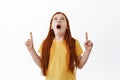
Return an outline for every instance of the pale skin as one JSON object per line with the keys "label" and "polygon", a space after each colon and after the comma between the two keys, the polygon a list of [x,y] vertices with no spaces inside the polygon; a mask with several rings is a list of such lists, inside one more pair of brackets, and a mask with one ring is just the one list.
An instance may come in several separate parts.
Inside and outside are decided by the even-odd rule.
{"label": "pale skin", "polygon": [[[79,61],[78,68],[80,68],[81,69],[85,64],[86,63],[88,59],[93,46],[93,43],[88,39],[88,35],[86,32],[86,40],[84,44],[85,48],[84,55],[82,56],[80,56],[78,58],[78,63]],[[26,47],[30,53],[35,63],[41,68],[40,62],[41,64],[41,60],[40,56],[38,56],[34,48],[33,40],[32,33],[31,31],[30,33],[30,39],[28,39],[25,43]],[[81,57],[81,61],[80,58],[80,57]]]}
{"label": "pale skin", "polygon": [[[93,43],[88,39],[88,34],[87,31],[85,35],[87,36],[85,36],[86,40],[84,44],[85,48],[84,55],[82,56],[80,56],[78,58],[78,68],[80,68],[80,69],[84,66],[88,59],[91,51],[93,47]],[[80,58],[80,57],[81,57],[81,61]]]}
{"label": "pale skin", "polygon": [[[64,39],[65,29],[67,29],[66,24],[66,20],[64,16],[60,14],[58,14],[54,17],[56,18],[53,18],[52,26],[51,29],[53,29],[55,33],[55,39],[60,41]],[[82,53],[85,53],[81,56],[79,56],[77,60],[78,60],[78,65],[76,66],[80,69],[83,68],[83,67],[86,63],[89,57],[91,51],[93,47],[93,43],[88,39],[88,34],[86,31],[85,37],[85,41],[84,45],[85,47],[85,51]],[[37,53],[34,48],[34,46],[32,32],[30,32],[30,39],[28,39],[25,43],[26,47],[30,53],[35,63],[41,68],[41,58]],[[55,26],[58,24],[62,25],[61,26],[61,29],[57,30]],[[80,59],[81,57],[81,61]]]}
{"label": "pale skin", "polygon": [[30,53],[35,63],[40,67],[41,67],[41,60],[40,55],[39,57],[36,51],[35,52],[33,40],[32,32],[30,32],[30,39],[28,39],[25,43],[26,47]]}

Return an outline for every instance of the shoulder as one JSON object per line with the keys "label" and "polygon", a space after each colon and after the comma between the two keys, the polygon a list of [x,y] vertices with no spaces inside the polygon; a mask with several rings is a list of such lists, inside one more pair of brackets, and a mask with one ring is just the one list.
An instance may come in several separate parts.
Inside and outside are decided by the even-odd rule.
{"label": "shoulder", "polygon": [[73,39],[75,40],[75,44],[79,44],[79,40],[77,39]]}

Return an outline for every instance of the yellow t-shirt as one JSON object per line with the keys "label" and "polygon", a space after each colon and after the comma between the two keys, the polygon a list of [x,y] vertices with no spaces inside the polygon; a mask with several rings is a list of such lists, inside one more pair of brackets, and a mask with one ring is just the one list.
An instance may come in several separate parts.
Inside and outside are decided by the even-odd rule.
{"label": "yellow t-shirt", "polygon": [[[66,46],[65,41],[59,41],[53,40],[53,41],[50,52],[50,57],[48,69],[46,77],[46,80],[76,80],[75,73],[74,74],[70,71],[68,71],[68,66],[69,58],[69,54],[68,54]],[[76,52],[77,56],[80,56],[83,52],[83,51],[77,39],[76,41]],[[38,51],[41,55],[42,49],[41,51],[42,47],[41,45]]]}

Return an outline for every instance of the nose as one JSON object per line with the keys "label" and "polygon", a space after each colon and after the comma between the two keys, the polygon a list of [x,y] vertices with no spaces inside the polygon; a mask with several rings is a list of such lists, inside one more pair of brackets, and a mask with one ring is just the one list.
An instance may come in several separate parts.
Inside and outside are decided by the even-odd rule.
{"label": "nose", "polygon": [[57,22],[61,22],[61,19],[59,18],[58,17]]}

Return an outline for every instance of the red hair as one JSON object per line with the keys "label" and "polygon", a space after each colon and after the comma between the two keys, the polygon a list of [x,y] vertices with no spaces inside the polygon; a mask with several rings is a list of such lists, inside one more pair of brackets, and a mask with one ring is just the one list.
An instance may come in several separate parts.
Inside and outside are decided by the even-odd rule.
{"label": "red hair", "polygon": [[52,27],[52,23],[53,17],[57,14],[61,14],[65,16],[67,23],[67,27],[64,38],[67,46],[67,49],[70,55],[69,56],[69,65],[68,66],[70,71],[73,72],[75,67],[76,65],[77,67],[77,63],[78,63],[75,49],[75,40],[71,35],[69,22],[67,17],[64,13],[60,12],[56,12],[52,17],[50,21],[50,25],[48,34],[46,38],[43,43],[42,50],[41,65],[42,72],[45,77],[46,75],[46,73],[48,69],[50,54],[50,50],[52,43],[53,40],[55,36],[54,31],[50,28]]}

